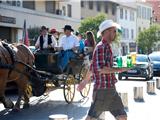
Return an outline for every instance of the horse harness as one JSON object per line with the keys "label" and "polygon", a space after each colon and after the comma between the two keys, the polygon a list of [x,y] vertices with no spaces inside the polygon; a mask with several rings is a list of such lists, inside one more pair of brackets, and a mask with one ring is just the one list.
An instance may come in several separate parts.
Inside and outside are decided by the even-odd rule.
{"label": "horse harness", "polygon": [[[14,46],[11,46],[6,43],[2,41],[1,40],[2,46],[0,48],[1,51],[6,51],[7,49],[7,53],[8,52],[10,56],[8,57],[7,56],[5,53],[1,52],[2,53],[2,57],[4,57],[4,58],[6,62],[7,63],[2,62],[1,57],[0,60],[0,68],[3,69],[9,69],[8,76],[8,78],[13,70],[19,73],[21,73],[20,78],[26,73],[27,70],[28,72],[28,67],[25,66],[25,69],[21,71],[22,70],[16,69],[15,65],[18,63],[22,63],[20,61],[16,60],[15,50],[14,52],[13,47]],[[12,60],[10,62],[8,59],[9,58]]]}

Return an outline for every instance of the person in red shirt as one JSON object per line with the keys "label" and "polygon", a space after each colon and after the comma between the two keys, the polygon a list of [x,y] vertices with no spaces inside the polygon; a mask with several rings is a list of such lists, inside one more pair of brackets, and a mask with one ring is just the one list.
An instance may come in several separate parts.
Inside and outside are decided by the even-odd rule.
{"label": "person in red shirt", "polygon": [[123,106],[122,101],[116,90],[115,85],[117,81],[116,77],[115,76],[115,72],[123,72],[128,70],[128,68],[113,68],[113,59],[112,50],[110,45],[114,40],[116,36],[116,29],[120,26],[111,20],[105,20],[100,24],[98,33],[101,35],[101,40],[96,46],[93,53],[92,62],[90,69],[87,74],[86,78],[79,84],[77,89],[80,91],[83,89],[88,82],[91,74],[94,82],[93,97],[93,101],[89,110],[86,120],[93,120],[98,119],[98,118],[103,111],[110,111],[113,116],[118,120],[127,120],[127,115],[125,111]]}

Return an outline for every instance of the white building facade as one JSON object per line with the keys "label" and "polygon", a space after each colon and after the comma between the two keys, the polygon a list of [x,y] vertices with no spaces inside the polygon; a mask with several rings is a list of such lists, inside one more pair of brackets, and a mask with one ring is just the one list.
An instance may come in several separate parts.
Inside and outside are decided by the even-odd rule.
{"label": "white building facade", "polygon": [[80,7],[80,0],[75,1],[73,0],[69,0],[65,2],[64,0],[49,1],[43,0],[40,1],[36,0],[31,1],[21,0],[10,1],[6,0],[1,0],[0,3],[0,39],[7,39],[9,43],[10,42],[16,42],[21,39],[22,39],[22,27],[23,29],[24,20],[26,20],[26,24],[27,28],[32,27],[40,27],[44,25],[50,29],[55,28],[59,31],[63,31],[62,27],[63,28],[65,24],[70,24],[73,28],[73,29],[77,30],[80,24],[81,15],[80,12],[81,12]]}
{"label": "white building facade", "polygon": [[135,52],[137,51],[136,46],[136,41],[135,41],[137,33],[136,30],[136,5],[134,4],[130,5],[129,3],[127,4],[123,3],[123,4],[121,3],[117,8],[117,22],[121,25],[122,29],[122,34],[120,42],[121,46],[121,51],[122,55],[125,55],[131,52]]}
{"label": "white building facade", "polygon": [[[152,22],[151,17],[152,19],[152,8],[151,4],[143,2],[137,2],[137,29],[136,27],[137,31],[137,35],[142,31],[149,28]],[[138,52],[142,53],[141,52],[141,51],[138,47]]]}
{"label": "white building facade", "polygon": [[142,31],[150,27],[152,20],[151,22],[152,14],[152,6],[148,3],[146,3],[142,2],[144,3],[138,2],[137,3],[137,34],[141,31]]}

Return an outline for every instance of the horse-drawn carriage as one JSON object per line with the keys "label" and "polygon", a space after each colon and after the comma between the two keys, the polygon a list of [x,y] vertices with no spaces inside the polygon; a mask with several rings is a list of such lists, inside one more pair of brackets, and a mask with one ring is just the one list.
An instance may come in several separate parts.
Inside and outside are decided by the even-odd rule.
{"label": "horse-drawn carriage", "polygon": [[[81,81],[86,73],[87,74],[89,57],[85,56],[86,57],[80,57],[79,55],[74,59],[70,59],[69,63],[64,71],[62,71],[59,69],[57,64],[58,60],[58,52],[54,52],[50,50],[36,52],[33,56],[33,53],[26,46],[21,44],[19,45],[8,45],[7,43],[3,42],[0,41],[0,102],[2,102],[3,103],[5,108],[12,108],[19,109],[20,107],[20,103],[23,98],[24,102],[24,107],[28,107],[29,103],[29,98],[31,94],[34,96],[39,96],[44,94],[48,88],[52,87],[53,88],[61,88],[63,89],[65,101],[68,103],[72,103],[75,93],[75,85]],[[4,94],[6,85],[9,80],[15,81],[17,83],[19,94],[19,96],[15,105],[13,103],[10,99],[6,98]],[[81,92],[80,92],[83,97],[85,97],[88,95],[90,88],[90,84],[88,84],[88,86]]]}
{"label": "horse-drawn carriage", "polygon": [[[35,66],[36,70],[39,70],[44,72],[44,74],[42,76],[44,75],[48,80],[46,82],[47,87],[54,86],[54,88],[62,88],[63,90],[65,100],[67,103],[71,103],[73,101],[75,93],[75,87],[76,83],[80,83],[82,80],[85,74],[86,74],[89,67],[89,56],[81,56],[77,53],[73,53],[76,54],[76,57],[69,60],[69,62],[67,66],[64,70],[64,71],[61,70],[58,65],[59,57],[60,52],[55,52],[51,50],[43,50],[35,53]],[[88,95],[90,88],[90,83],[84,90],[80,92],[83,97],[85,97]],[[48,76],[48,73],[49,74],[51,75]],[[46,77],[45,75],[47,74],[47,76]]]}

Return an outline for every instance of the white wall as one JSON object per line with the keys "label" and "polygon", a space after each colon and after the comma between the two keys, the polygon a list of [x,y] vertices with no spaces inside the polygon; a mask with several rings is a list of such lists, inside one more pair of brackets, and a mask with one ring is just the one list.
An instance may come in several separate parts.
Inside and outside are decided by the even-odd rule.
{"label": "white wall", "polygon": [[[59,31],[63,31],[62,27],[63,28],[65,24],[69,24],[72,25],[73,29],[77,30],[80,24],[80,6],[76,5],[76,2],[74,2],[72,6],[73,13],[72,16],[74,17],[70,18],[66,16],[62,16],[53,14],[45,13],[44,11],[40,11],[40,10],[40,8],[38,8],[39,11],[37,11],[26,9],[24,8],[11,6],[5,5],[0,4],[0,15],[3,16],[12,17],[16,19],[16,24],[12,24],[4,23],[0,22],[0,26],[2,26],[16,28],[18,29],[18,39],[21,39],[22,34],[21,31],[23,27],[24,21],[25,18],[26,20],[26,22],[27,28],[36,26],[40,26],[44,25],[49,28],[55,28]],[[39,7],[43,5],[40,4]]]}
{"label": "white wall", "polygon": [[[122,5],[118,6],[117,11],[117,21],[121,26],[123,28],[128,29],[129,33],[129,38],[123,38],[123,36],[121,36],[121,40],[120,41],[128,47],[127,52],[127,53],[131,52],[129,50],[129,43],[133,43],[134,42],[135,44],[135,40],[137,35],[136,32],[137,34],[136,23],[137,16],[136,11],[136,7],[133,3],[131,6],[128,2],[127,4],[123,5],[125,4],[120,4]],[[134,12],[134,21],[131,21],[130,18],[130,11]],[[123,19],[120,18],[120,11],[121,7],[123,10]],[[134,37],[132,39],[131,35],[131,31],[133,28],[134,33]],[[127,11],[127,20],[125,17],[125,11]],[[122,52],[122,47],[121,50]],[[123,30],[122,32],[124,32]]]}

